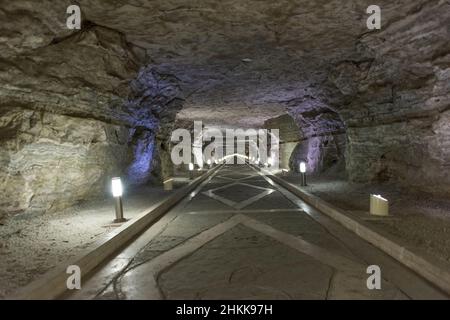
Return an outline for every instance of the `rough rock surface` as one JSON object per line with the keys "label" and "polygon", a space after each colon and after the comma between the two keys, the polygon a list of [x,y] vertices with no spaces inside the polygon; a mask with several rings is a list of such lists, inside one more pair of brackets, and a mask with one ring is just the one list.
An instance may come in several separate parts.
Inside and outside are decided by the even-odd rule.
{"label": "rough rock surface", "polygon": [[[336,127],[326,128],[326,114],[331,114],[335,117],[335,113],[328,112],[324,112],[325,116],[315,112],[299,112],[296,116],[296,120],[287,114],[267,120],[264,125],[267,128],[278,129],[280,136],[280,163],[282,168],[288,168],[299,171],[299,163],[303,161],[307,163],[307,168],[308,172],[320,173],[328,170],[332,167],[334,171],[340,170],[345,172],[345,161],[344,157],[346,144],[346,138],[343,129],[343,124],[336,117]],[[321,130],[315,134],[315,130]],[[298,123],[302,123],[299,127]]]}
{"label": "rough rock surface", "polygon": [[450,188],[449,120],[450,74],[450,32],[448,26],[450,22],[450,7],[448,3],[431,2],[415,8],[405,19],[392,24],[380,33],[378,39],[362,38],[360,43],[372,54],[368,64],[360,64],[351,76],[358,85],[357,92],[349,103],[342,107],[341,114],[346,121],[349,144],[346,157],[350,178],[357,181],[378,180],[396,180],[409,186],[449,195]]}
{"label": "rough rock surface", "polygon": [[[22,43],[18,50],[3,50],[0,62],[0,164],[0,213],[39,212],[54,211],[103,193],[109,189],[109,181],[112,176],[122,176],[127,185],[146,183],[151,177],[155,146],[154,142],[160,126],[173,120],[180,106],[179,99],[180,92],[173,77],[161,74],[151,67],[143,67],[145,52],[126,41],[125,36],[116,30],[88,23],[78,32],[74,32],[61,38],[56,36],[48,44],[28,47]],[[1,25],[4,29],[14,26],[13,22]],[[13,46],[15,42],[13,38],[3,44]],[[7,15],[9,21],[20,14]],[[3,12],[17,12],[7,8]],[[17,2],[16,7],[25,4]]]}
{"label": "rough rock surface", "polygon": [[206,126],[229,127],[262,127],[265,120],[289,113],[300,128],[302,140],[295,152],[292,165],[306,156],[311,170],[322,171],[334,164],[344,165],[350,179],[361,182],[391,180],[426,191],[450,194],[450,112],[449,108],[450,86],[450,4],[444,0],[381,0],[376,3],[382,8],[382,30],[369,31],[366,26],[368,3],[358,1],[324,0],[270,1],[210,0],[179,1],[118,0],[113,2],[78,0],[82,12],[83,28],[79,33],[68,30],[65,25],[67,1],[41,1],[38,6],[34,1],[15,1],[0,1],[0,59],[1,205],[3,211],[11,212],[35,208],[40,210],[58,207],[104,190],[107,178],[125,172],[132,183],[141,183],[150,178],[152,169],[157,179],[171,174],[167,140],[176,112],[181,121],[203,120]]}

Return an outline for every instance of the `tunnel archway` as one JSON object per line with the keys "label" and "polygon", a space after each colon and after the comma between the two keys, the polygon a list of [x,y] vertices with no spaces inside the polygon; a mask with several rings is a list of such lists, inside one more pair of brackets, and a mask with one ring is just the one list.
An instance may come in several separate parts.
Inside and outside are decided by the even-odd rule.
{"label": "tunnel archway", "polygon": [[[118,226],[110,224],[114,208],[121,209],[121,196],[111,195],[111,180],[123,182],[126,211],[136,213],[175,193],[178,187],[191,191],[183,205],[198,195],[193,207],[183,207],[181,219],[174,219],[176,231],[160,241],[164,246],[182,239],[188,243],[190,226],[182,221],[187,215],[199,234],[215,215],[230,215],[247,208],[247,214],[270,218],[308,219],[291,228],[309,233],[310,222],[304,207],[298,205],[298,193],[288,194],[271,179],[292,183],[289,190],[312,190],[323,201],[358,209],[362,220],[369,213],[368,200],[381,193],[389,195],[376,199],[393,203],[393,219],[376,219],[378,226],[410,243],[449,261],[448,218],[450,190],[450,13],[448,0],[378,0],[383,15],[379,30],[367,26],[368,4],[358,0],[221,0],[199,1],[127,0],[103,1],[79,0],[81,26],[74,29],[67,23],[68,5],[66,1],[42,0],[38,5],[31,0],[1,2],[0,16],[0,241],[0,252],[11,258],[0,260],[6,272],[0,272],[0,299],[11,282],[6,276],[20,269],[21,277],[13,277],[16,286],[23,283],[36,271],[26,258],[32,257],[43,270],[69,251],[85,247],[100,235]],[[194,120],[223,132],[229,129],[280,129],[280,168],[290,168],[290,172],[271,169],[268,159],[248,161],[248,147],[238,150],[247,156],[247,164],[203,166],[203,154],[191,156],[199,163],[196,167],[189,162],[173,166],[171,133],[181,127],[192,133]],[[245,268],[221,279],[244,278],[259,271]],[[220,170],[214,187],[194,184]],[[297,171],[300,160],[307,162],[308,187]],[[194,140],[192,150],[203,151],[204,141]],[[333,273],[324,284],[325,298],[331,286]],[[56,250],[49,260],[40,259],[49,252],[45,245]],[[238,233],[247,233],[239,242],[254,236],[242,228]],[[270,228],[290,229],[283,222]],[[268,250],[266,263],[274,252]]]}
{"label": "tunnel archway", "polygon": [[267,120],[264,125],[268,128],[279,128],[280,132],[280,159],[281,167],[293,170],[298,172],[298,166],[301,161],[306,161],[308,168],[308,172],[317,174],[332,170],[336,173],[345,176],[345,153],[346,141],[345,128],[344,124],[337,113],[329,108],[313,106],[305,107],[306,103],[298,103],[298,101],[292,101],[289,106],[287,114]]}

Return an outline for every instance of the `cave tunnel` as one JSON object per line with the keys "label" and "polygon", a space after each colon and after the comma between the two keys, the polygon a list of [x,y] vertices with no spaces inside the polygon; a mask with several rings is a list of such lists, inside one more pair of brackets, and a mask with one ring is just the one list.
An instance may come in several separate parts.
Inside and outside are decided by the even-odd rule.
{"label": "cave tunnel", "polygon": [[[52,298],[159,299],[449,299],[450,288],[450,3],[442,0],[369,1],[307,0],[111,1],[16,1],[0,1],[0,298]],[[134,258],[113,277],[113,271],[96,272],[93,267],[113,261],[126,242],[146,243],[132,254]],[[66,266],[79,265],[84,276],[81,288],[62,285],[44,286],[67,278]],[[278,132],[265,153],[249,146],[251,131],[259,147],[261,133]],[[369,260],[382,271],[380,286],[369,287]],[[119,176],[123,190],[118,203],[111,194],[111,179]],[[234,149],[236,139],[226,140],[227,132],[244,132],[244,149]],[[99,258],[95,261],[73,260],[87,248]],[[188,139],[188,148],[178,153],[180,161],[173,161],[177,144]],[[144,274],[156,280],[136,286],[136,278]],[[220,142],[209,157],[208,141]],[[115,252],[98,244],[110,240]],[[113,219],[124,214],[124,222]]]}

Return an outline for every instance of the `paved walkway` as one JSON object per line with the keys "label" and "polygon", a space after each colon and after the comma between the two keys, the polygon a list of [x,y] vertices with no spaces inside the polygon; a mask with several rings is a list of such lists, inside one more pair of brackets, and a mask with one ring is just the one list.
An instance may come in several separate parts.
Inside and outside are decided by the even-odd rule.
{"label": "paved walkway", "polygon": [[[123,299],[384,299],[443,298],[442,294],[412,272],[355,235],[313,209],[254,169],[246,165],[222,166],[195,191],[110,262],[99,270],[93,277],[83,284],[83,289],[70,298]],[[369,276],[366,272],[368,265],[380,265],[382,273],[381,290],[368,290],[366,283]]]}

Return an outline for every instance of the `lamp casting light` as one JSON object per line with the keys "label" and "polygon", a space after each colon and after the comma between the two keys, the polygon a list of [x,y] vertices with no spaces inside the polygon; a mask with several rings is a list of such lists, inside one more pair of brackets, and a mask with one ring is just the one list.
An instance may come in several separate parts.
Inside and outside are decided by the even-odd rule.
{"label": "lamp casting light", "polygon": [[193,175],[194,165],[193,163],[189,163],[189,179],[191,180],[193,179]]}
{"label": "lamp casting light", "polygon": [[301,175],[301,186],[306,186],[306,164],[303,160],[302,162],[300,162],[299,168]]}
{"label": "lamp casting light", "polygon": [[306,163],[302,161],[301,163],[300,161],[300,165],[299,168],[301,173],[305,173],[306,171]]}
{"label": "lamp casting light", "polygon": [[112,188],[112,194],[116,201],[115,204],[115,208],[116,218],[113,223],[121,223],[127,220],[123,217],[123,206],[122,202],[123,188],[122,183],[120,177],[113,177],[111,182]]}
{"label": "lamp casting light", "polygon": [[114,197],[121,197],[123,193],[123,189],[120,177],[113,177],[112,180],[112,193]]}

